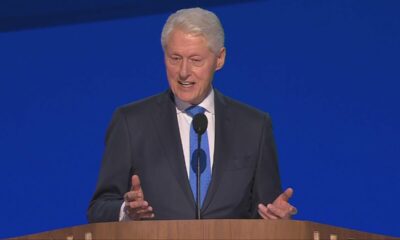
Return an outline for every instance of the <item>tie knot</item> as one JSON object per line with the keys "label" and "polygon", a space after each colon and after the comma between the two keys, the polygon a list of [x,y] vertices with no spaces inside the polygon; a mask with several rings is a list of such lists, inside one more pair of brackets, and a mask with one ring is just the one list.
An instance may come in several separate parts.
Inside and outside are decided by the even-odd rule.
{"label": "tie knot", "polygon": [[192,117],[196,115],[197,114],[206,112],[204,111],[206,110],[202,107],[197,105],[193,105],[195,106],[192,106],[186,109],[186,112]]}

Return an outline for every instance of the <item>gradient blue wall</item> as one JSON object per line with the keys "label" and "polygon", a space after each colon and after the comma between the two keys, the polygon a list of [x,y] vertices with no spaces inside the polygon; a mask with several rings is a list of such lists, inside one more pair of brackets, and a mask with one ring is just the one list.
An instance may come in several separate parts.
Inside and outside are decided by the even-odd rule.
{"label": "gradient blue wall", "polygon": [[[400,190],[399,162],[400,156],[399,136],[400,132],[399,88],[400,72],[400,1],[352,0],[322,1],[312,0],[305,1],[272,0],[210,8],[219,15],[226,31],[227,61],[225,67],[215,76],[215,86],[224,93],[272,114],[279,155],[283,187],[293,186],[296,191],[292,202],[300,209],[296,219],[313,221],[384,234],[400,236],[399,214]],[[85,213],[88,202],[94,190],[103,149],[104,135],[113,111],[118,106],[167,89],[161,46],[159,42],[161,28],[169,13],[128,19],[6,33],[0,33],[0,171],[1,191],[0,238],[26,234],[86,223]]]}

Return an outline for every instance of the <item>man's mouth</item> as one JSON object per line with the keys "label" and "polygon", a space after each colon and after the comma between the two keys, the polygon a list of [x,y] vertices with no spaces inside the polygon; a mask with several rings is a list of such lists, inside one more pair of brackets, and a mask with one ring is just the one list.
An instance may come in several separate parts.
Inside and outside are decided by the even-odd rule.
{"label": "man's mouth", "polygon": [[190,87],[194,85],[195,83],[194,82],[184,81],[178,81],[179,84],[184,87]]}

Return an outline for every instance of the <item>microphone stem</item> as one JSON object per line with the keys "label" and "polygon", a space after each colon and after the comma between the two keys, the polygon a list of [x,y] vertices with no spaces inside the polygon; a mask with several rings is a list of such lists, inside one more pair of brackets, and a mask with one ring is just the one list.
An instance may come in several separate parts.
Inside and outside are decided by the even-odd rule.
{"label": "microphone stem", "polygon": [[196,178],[197,189],[196,198],[197,203],[196,208],[197,206],[197,211],[196,216],[197,214],[197,219],[201,219],[201,201],[200,182],[200,174],[201,176],[200,167],[200,158],[201,140],[201,134],[196,134],[198,135],[198,139],[197,154],[197,171],[196,175],[197,179]]}

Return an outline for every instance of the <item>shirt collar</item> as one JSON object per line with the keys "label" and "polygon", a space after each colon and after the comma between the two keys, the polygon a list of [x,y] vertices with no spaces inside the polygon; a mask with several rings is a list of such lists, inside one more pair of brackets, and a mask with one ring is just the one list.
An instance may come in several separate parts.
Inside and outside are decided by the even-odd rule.
{"label": "shirt collar", "polygon": [[[214,97],[214,91],[212,88],[209,94],[208,94],[204,100],[200,103],[197,105],[203,107],[206,111],[212,114],[215,114]],[[182,113],[186,111],[184,110],[192,106],[192,104],[185,102],[174,96],[176,108],[178,113]]]}

